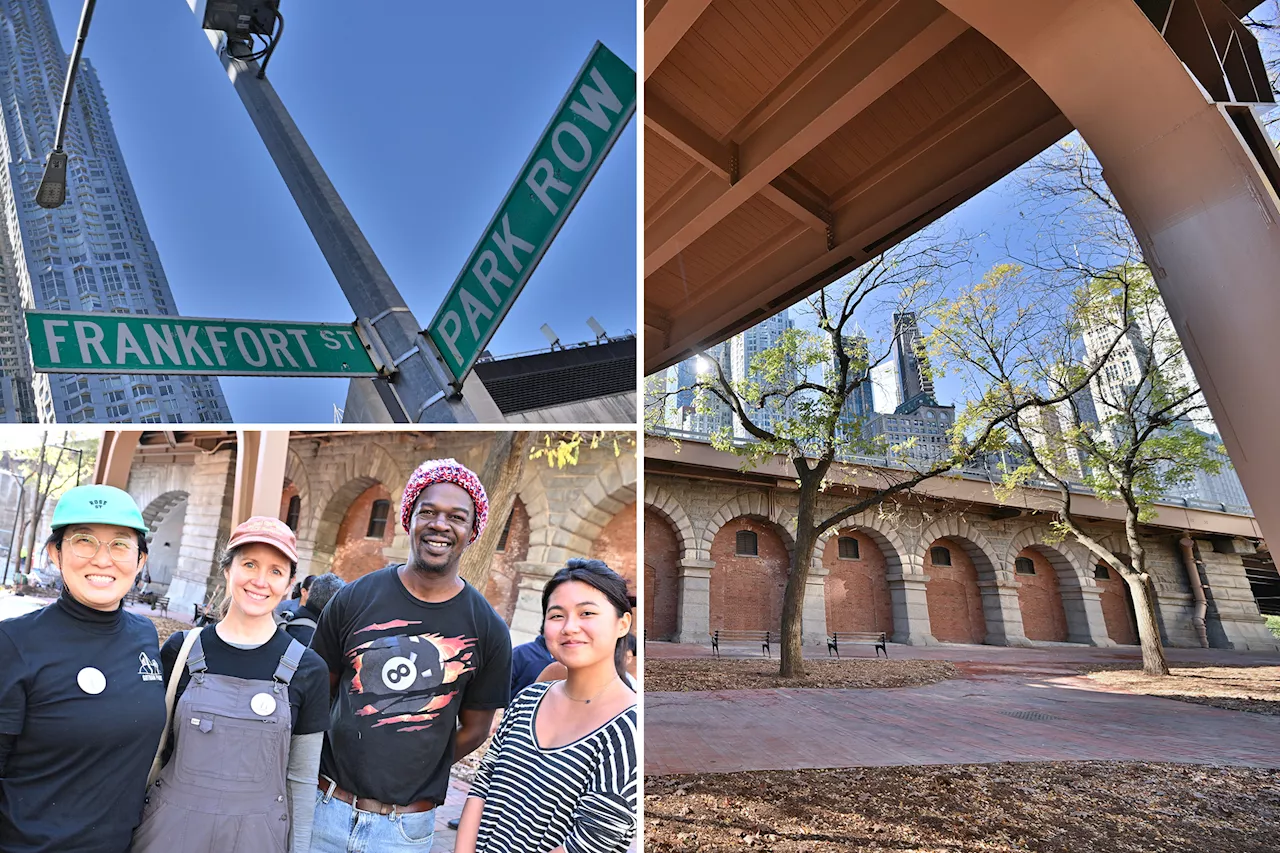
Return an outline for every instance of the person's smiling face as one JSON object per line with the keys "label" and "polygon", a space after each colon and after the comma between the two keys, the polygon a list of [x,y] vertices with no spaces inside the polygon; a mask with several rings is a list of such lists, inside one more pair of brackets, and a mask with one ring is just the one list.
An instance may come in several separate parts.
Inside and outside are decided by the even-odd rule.
{"label": "person's smiling face", "polygon": [[291,566],[288,557],[277,548],[261,543],[249,543],[238,548],[226,573],[228,588],[231,592],[233,605],[241,610],[245,615],[253,617],[272,613],[289,589],[291,582]]}
{"label": "person's smiling face", "polygon": [[579,581],[566,581],[555,588],[548,600],[543,631],[547,647],[555,659],[571,670],[589,667],[605,659],[612,660],[618,640],[626,635],[630,628],[630,614],[620,615],[603,593],[590,584]]}
{"label": "person's smiling face", "polygon": [[94,609],[108,611],[117,609],[145,563],[145,556],[139,553],[137,532],[131,528],[97,524],[76,524],[66,527],[60,546],[49,545],[47,552],[50,560],[60,569],[65,586],[76,600]]}
{"label": "person's smiling face", "polygon": [[475,515],[474,505],[470,495],[464,488],[453,483],[432,483],[422,491],[415,504],[410,520],[411,555],[413,568],[436,574],[445,574],[455,571],[461,556],[470,541]]}

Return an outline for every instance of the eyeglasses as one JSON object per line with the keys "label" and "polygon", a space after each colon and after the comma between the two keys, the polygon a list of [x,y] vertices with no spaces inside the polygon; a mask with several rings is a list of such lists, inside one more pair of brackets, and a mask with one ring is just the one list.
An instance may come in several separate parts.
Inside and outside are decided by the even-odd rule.
{"label": "eyeglasses", "polygon": [[[92,559],[97,555],[103,543],[93,535],[86,533],[77,533],[72,535],[66,540],[69,548],[74,555],[82,559]],[[116,564],[126,564],[138,554],[137,542],[126,538],[117,538],[106,543],[109,555]]]}

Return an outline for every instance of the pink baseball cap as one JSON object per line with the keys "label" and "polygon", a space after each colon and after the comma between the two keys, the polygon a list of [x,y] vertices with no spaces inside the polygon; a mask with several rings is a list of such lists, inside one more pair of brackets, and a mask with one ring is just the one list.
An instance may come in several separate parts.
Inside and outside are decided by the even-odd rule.
{"label": "pink baseball cap", "polygon": [[232,533],[227,546],[229,550],[252,542],[269,545],[279,550],[295,565],[298,561],[295,532],[277,518],[259,516],[250,518],[238,525]]}

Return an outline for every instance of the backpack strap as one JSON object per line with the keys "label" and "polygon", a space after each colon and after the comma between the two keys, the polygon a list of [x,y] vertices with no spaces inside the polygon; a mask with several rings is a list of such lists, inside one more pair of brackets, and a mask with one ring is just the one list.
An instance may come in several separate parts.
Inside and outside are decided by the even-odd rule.
{"label": "backpack strap", "polygon": [[[184,652],[189,649],[189,656],[186,661],[187,668],[192,677],[199,681],[203,681],[202,676],[208,669],[199,629],[189,631],[183,647]],[[175,666],[175,670],[181,669],[181,655],[179,661]]]}
{"label": "backpack strap", "polygon": [[309,618],[302,617],[300,618],[296,618],[286,623],[282,626],[286,631],[292,627],[309,627],[313,629],[317,628],[318,626],[316,621]]}
{"label": "backpack strap", "polygon": [[280,662],[273,676],[274,680],[280,684],[287,687],[296,673],[301,659],[307,647],[297,640],[290,637],[290,646],[281,657]]}
{"label": "backpack strap", "polygon": [[[160,772],[162,758],[170,736],[180,673],[184,663],[188,663],[188,657],[193,647],[199,648],[201,628],[195,627],[187,632],[170,676],[170,682],[166,691],[166,724],[149,773],[147,783],[148,789]],[[204,667],[202,662],[202,673]],[[203,662],[203,652],[201,658]]]}

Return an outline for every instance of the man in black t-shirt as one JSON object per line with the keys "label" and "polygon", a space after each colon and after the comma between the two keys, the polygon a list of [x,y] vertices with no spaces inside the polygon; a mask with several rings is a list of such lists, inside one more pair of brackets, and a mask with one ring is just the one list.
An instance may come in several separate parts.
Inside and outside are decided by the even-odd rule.
{"label": "man in black t-shirt", "polygon": [[451,765],[485,741],[495,711],[509,703],[511,648],[508,627],[478,591],[457,576],[461,554],[483,531],[488,515],[488,497],[475,474],[452,459],[426,461],[409,478],[401,505],[401,523],[411,539],[408,561],[369,574],[339,590],[322,613],[311,647],[327,662],[334,695],[329,730],[325,739],[312,843],[313,853],[344,853],[359,841],[366,850],[429,852],[437,805],[444,802]]}

